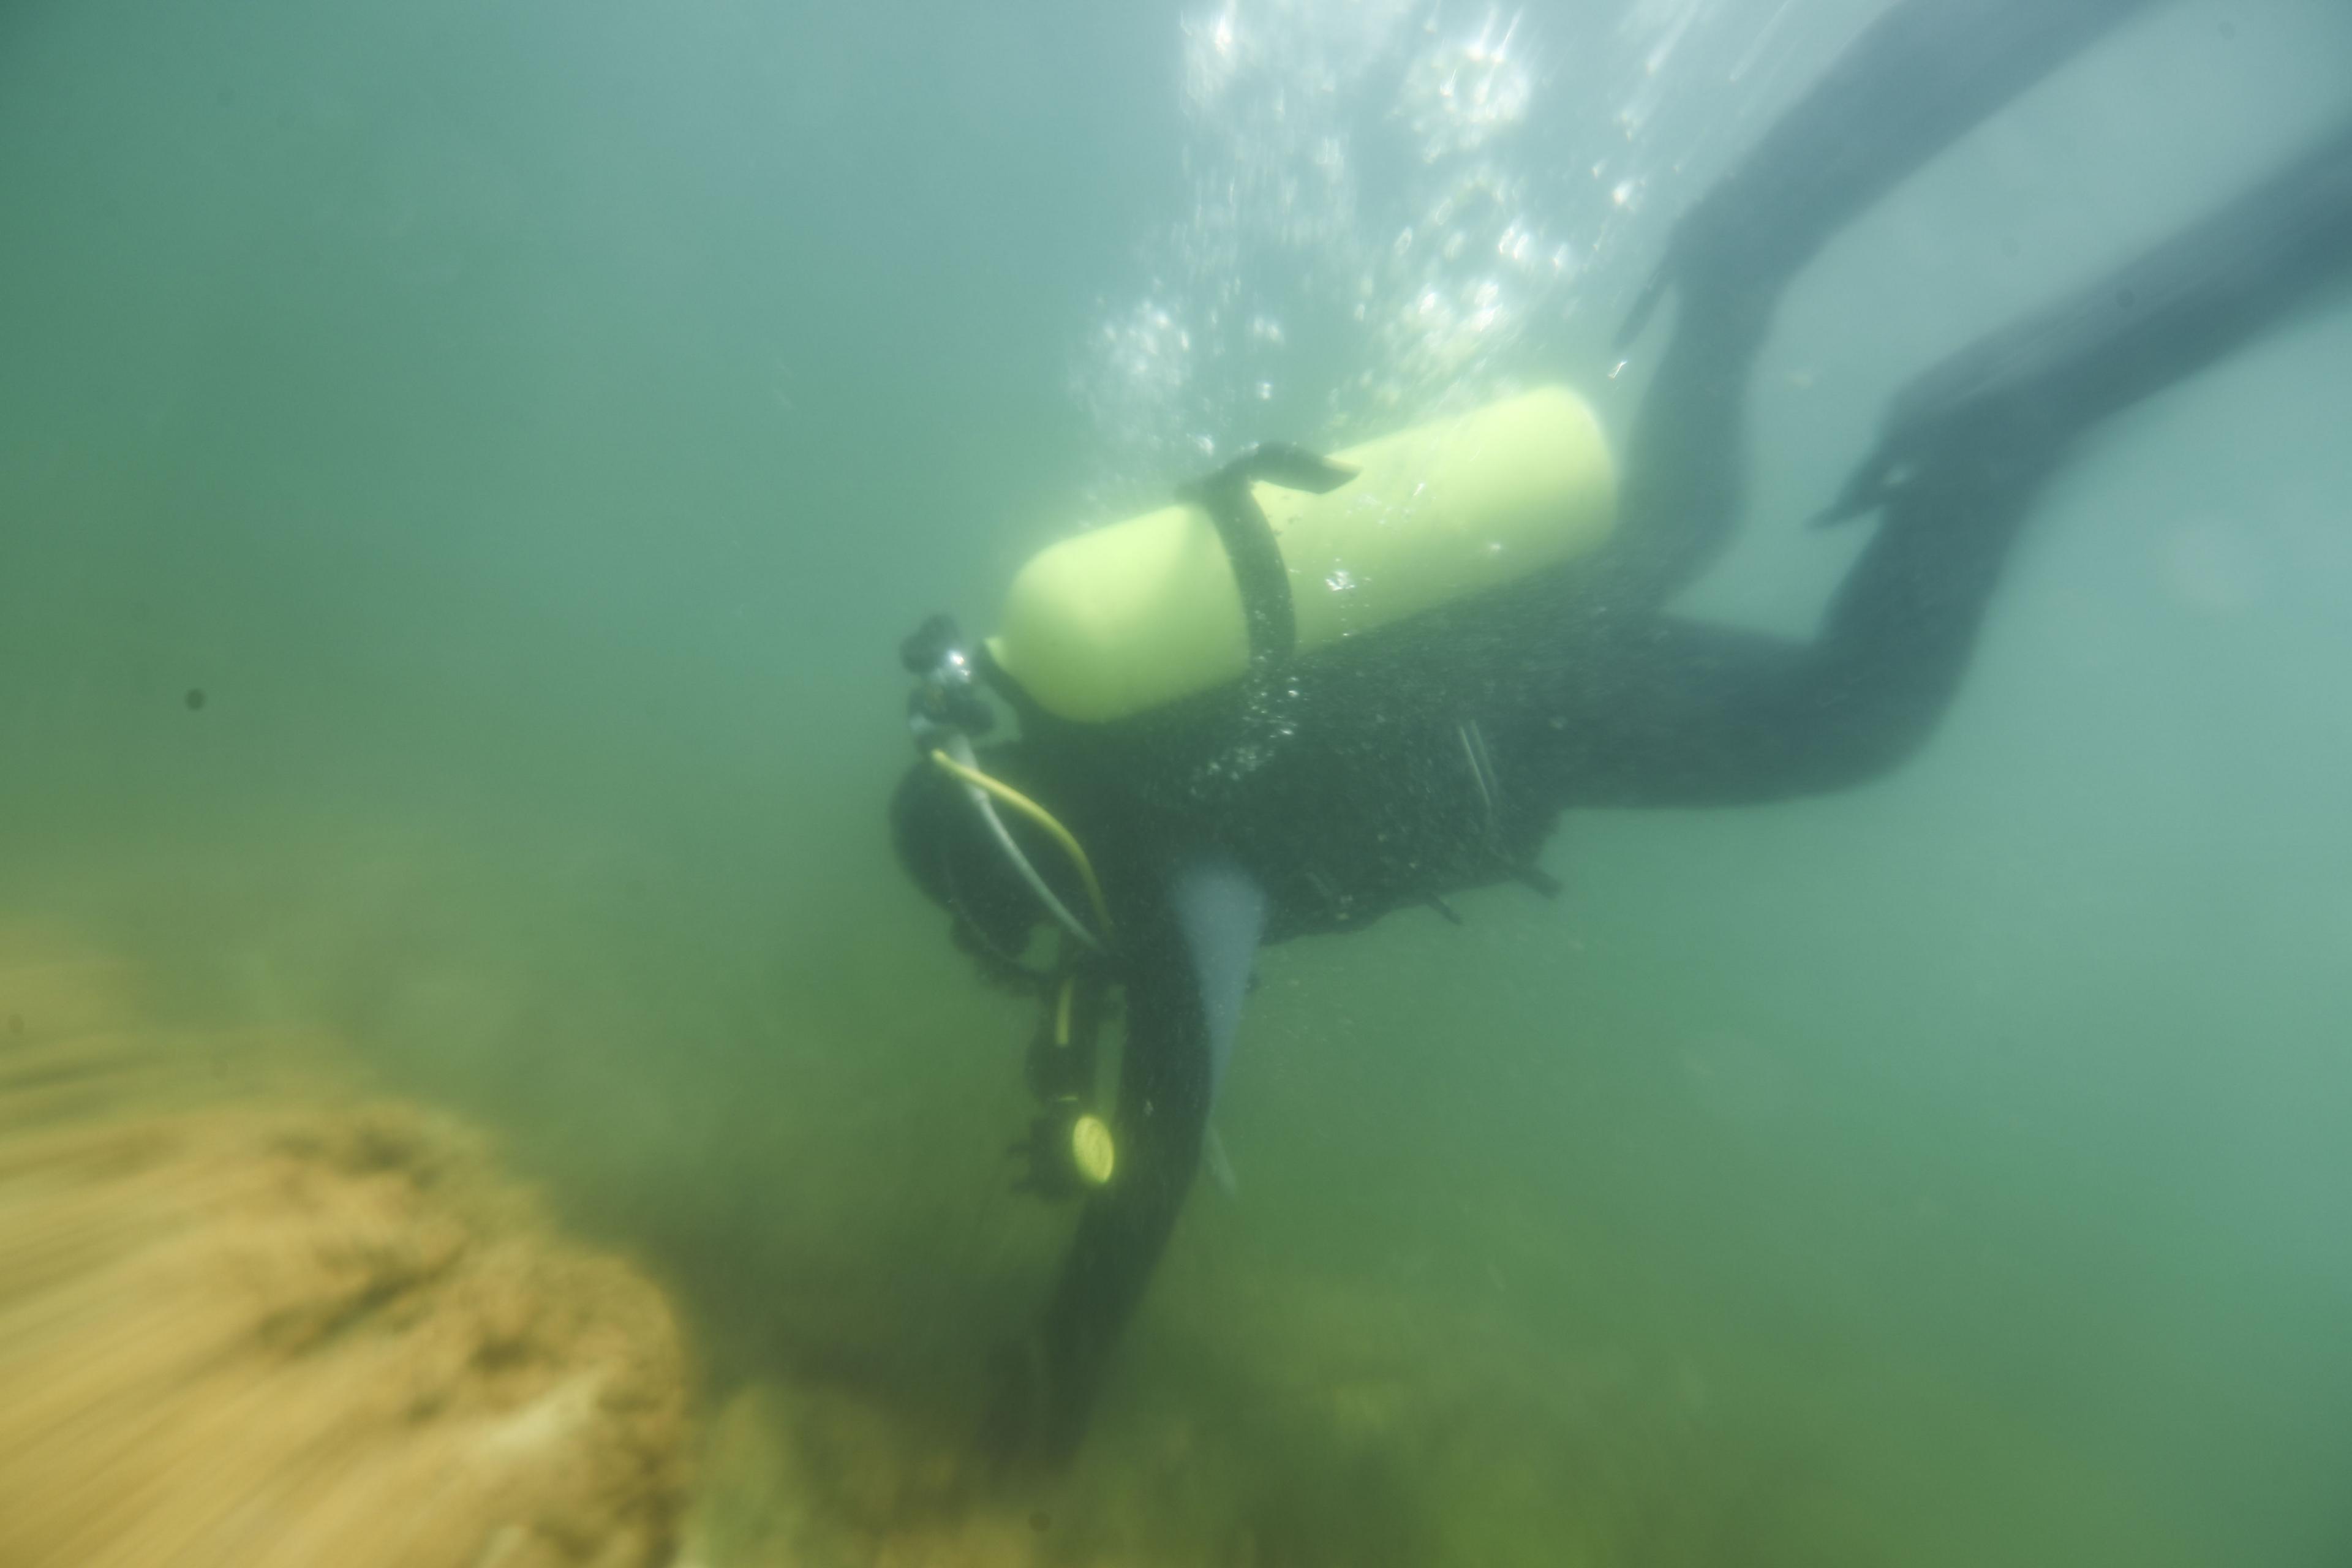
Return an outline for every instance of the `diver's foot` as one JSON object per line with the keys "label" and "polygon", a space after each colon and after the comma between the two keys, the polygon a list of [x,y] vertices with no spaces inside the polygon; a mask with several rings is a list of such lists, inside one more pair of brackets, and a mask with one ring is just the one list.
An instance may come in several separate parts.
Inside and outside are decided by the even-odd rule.
{"label": "diver's foot", "polygon": [[1890,426],[1829,507],[1811,520],[1819,527],[1873,513],[1960,516],[1973,512],[2006,516],[2042,485],[2063,462],[2075,431],[2073,424],[2055,416],[2035,397],[2028,395],[1917,411]]}

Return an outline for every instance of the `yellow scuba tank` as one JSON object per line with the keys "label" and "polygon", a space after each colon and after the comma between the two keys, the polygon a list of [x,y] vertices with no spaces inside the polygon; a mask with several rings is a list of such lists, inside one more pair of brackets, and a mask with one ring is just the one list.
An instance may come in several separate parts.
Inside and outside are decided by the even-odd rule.
{"label": "yellow scuba tank", "polygon": [[[1547,386],[1465,414],[1393,434],[1334,455],[1334,461],[1358,471],[1328,493],[1311,494],[1259,479],[1247,487],[1278,549],[1299,649],[1323,647],[1581,555],[1605,541],[1614,522],[1614,468],[1596,418],[1583,401],[1563,387]],[[1070,538],[1033,557],[1012,584],[1000,633],[987,643],[996,666],[1050,713],[1081,722],[1116,720],[1239,679],[1249,668],[1252,634],[1242,591],[1219,528],[1201,504],[1185,501]]]}

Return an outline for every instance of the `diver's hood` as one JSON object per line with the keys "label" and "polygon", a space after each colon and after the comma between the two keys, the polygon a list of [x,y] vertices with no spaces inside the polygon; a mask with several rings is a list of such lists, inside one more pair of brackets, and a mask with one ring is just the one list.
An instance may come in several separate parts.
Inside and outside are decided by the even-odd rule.
{"label": "diver's hood", "polygon": [[[911,765],[895,790],[889,811],[893,847],[903,868],[924,894],[954,914],[967,933],[1003,958],[1015,960],[1026,947],[1034,927],[1048,917],[967,797],[962,785],[925,759]],[[1013,824],[1010,830],[1022,837],[1024,825]]]}

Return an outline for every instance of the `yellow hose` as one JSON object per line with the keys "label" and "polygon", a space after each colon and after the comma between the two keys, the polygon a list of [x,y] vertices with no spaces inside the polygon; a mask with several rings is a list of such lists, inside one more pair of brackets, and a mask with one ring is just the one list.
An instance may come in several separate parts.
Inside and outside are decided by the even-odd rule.
{"label": "yellow hose", "polygon": [[1105,940],[1110,936],[1111,920],[1105,897],[1091,864],[1076,840],[1049,812],[1020,792],[975,768],[966,766],[943,750],[934,749],[930,753],[931,760],[947,773],[983,791],[1027,816],[1048,833],[1069,857],[1080,875]]}

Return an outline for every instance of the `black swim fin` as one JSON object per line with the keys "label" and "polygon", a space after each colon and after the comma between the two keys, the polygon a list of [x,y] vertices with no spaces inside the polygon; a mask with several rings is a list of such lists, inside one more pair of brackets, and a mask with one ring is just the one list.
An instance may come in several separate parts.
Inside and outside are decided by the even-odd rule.
{"label": "black swim fin", "polygon": [[1869,26],[1801,101],[1774,124],[1743,163],[1678,222],[1659,266],[1636,300],[1617,338],[1621,348],[1638,335],[1667,287],[1773,295],[1842,227],[1927,160],[2076,54],[2158,0],[1903,0]]}
{"label": "black swim fin", "polygon": [[1958,439],[2053,447],[2108,416],[2208,365],[2317,297],[2330,282],[2352,276],[2352,121],[2347,121],[2247,193],[2060,301],[1985,335],[1911,381],[1895,398],[1875,447],[1814,523],[1826,524],[1875,510],[1909,479],[1924,453]]}

